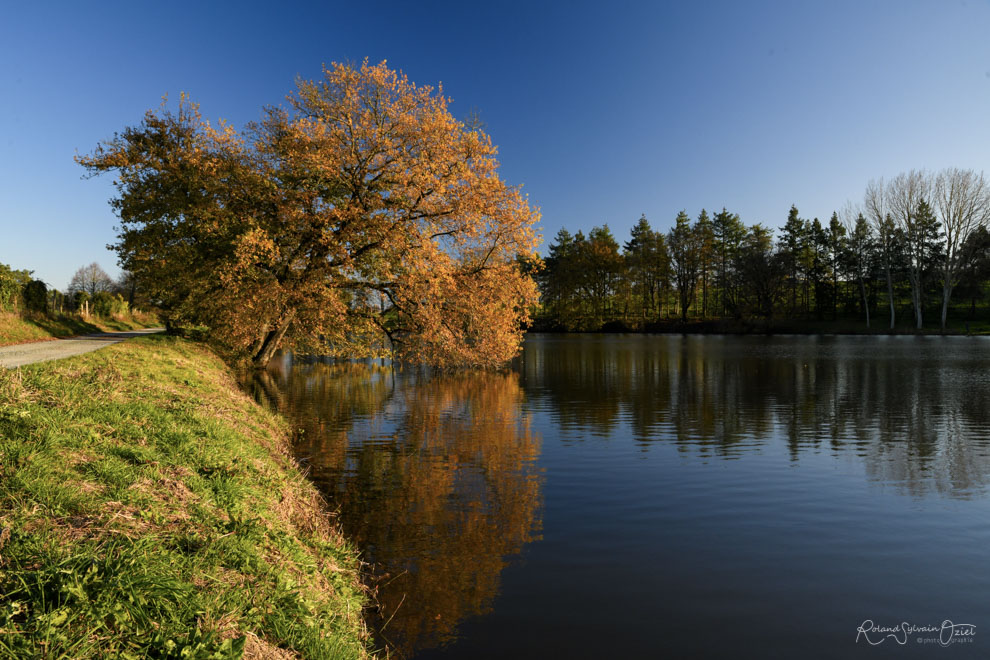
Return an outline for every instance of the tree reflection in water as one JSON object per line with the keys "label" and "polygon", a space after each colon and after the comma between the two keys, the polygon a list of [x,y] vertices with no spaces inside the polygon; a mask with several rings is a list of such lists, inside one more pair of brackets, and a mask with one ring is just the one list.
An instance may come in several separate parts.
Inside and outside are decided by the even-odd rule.
{"label": "tree reflection in water", "polygon": [[984,404],[990,382],[985,341],[960,338],[938,341],[912,337],[758,337],[652,335],[615,336],[591,335],[562,337],[530,335],[518,368],[525,377],[529,409],[545,409],[566,436],[583,440],[629,433],[645,452],[656,442],[674,443],[686,453],[734,460],[772,444],[783,443],[796,463],[804,453],[828,452],[859,459],[868,478],[914,496],[932,492],[963,499],[985,489],[990,481],[990,407]]}
{"label": "tree reflection in water", "polygon": [[[756,515],[762,505],[778,514],[777,496],[807,476],[810,498],[817,487],[834,485],[819,468],[841,462],[870,483],[916,498],[983,498],[990,483],[990,413],[984,395],[990,388],[990,343],[976,340],[866,337],[530,336],[512,372],[429,375],[418,371],[396,372],[378,365],[283,360],[248,381],[258,397],[275,405],[298,427],[297,455],[341,512],[343,528],[376,567],[384,638],[404,654],[439,646],[453,639],[460,621],[490,611],[506,562],[540,534],[543,480],[535,459],[554,471],[556,507],[576,506],[560,495],[568,480],[580,484],[586,471],[596,472],[582,501],[609,501],[607,534],[647,534],[635,521],[621,522],[624,511],[653,511],[655,527],[680,524],[664,503],[638,502],[643,485],[627,475],[640,475],[648,484],[690,473],[697,492],[738,486]],[[641,471],[629,471],[629,461],[651,458],[660,445],[671,446],[694,464],[689,472],[661,456]],[[557,576],[545,563],[536,579],[550,592]],[[574,554],[591,565],[586,548],[574,546]],[[500,629],[481,633],[480,641],[505,633]],[[788,468],[786,476],[769,468],[779,461]],[[577,531],[555,526],[559,539]],[[855,512],[837,511],[855,521]],[[635,548],[637,536],[624,539]]]}
{"label": "tree reflection in water", "polygon": [[489,611],[498,589],[500,574],[510,557],[540,535],[541,476],[535,464],[541,440],[522,411],[523,394],[517,373],[476,372],[434,375],[417,371],[396,373],[374,364],[299,362],[286,355],[266,371],[247,375],[245,385],[260,399],[282,411],[298,429],[296,453],[334,506],[340,508],[344,532],[359,546],[373,569],[380,611],[377,616],[381,639],[402,653],[438,646],[452,639],[460,620]]}

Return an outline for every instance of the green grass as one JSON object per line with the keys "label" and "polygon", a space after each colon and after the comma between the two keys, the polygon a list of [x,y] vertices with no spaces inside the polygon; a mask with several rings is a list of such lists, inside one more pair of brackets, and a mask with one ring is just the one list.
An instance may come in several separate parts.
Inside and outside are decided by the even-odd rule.
{"label": "green grass", "polygon": [[366,596],[358,581],[356,553],[339,534],[314,487],[305,479],[289,454],[285,422],[241,394],[226,366],[203,346],[172,337],[148,336],[74,358],[0,372],[0,657],[90,658],[367,657],[369,641],[360,613]]}
{"label": "green grass", "polygon": [[158,319],[150,314],[137,313],[123,317],[107,319],[93,316],[85,320],[77,315],[49,315],[33,314],[25,315],[6,312],[0,312],[0,346],[53,339],[106,331],[121,331],[158,326]]}

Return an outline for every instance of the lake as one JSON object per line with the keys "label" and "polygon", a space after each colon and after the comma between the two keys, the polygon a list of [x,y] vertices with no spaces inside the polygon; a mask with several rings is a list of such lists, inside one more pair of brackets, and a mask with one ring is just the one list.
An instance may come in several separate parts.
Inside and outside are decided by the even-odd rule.
{"label": "lake", "polygon": [[244,384],[259,400],[282,411],[297,430],[296,455],[339,514],[343,530],[361,549],[381,606],[369,619],[397,657],[444,658],[782,657],[963,658],[990,656],[990,341],[984,338],[812,336],[530,335],[521,356],[505,372],[433,374],[421,369],[392,370],[378,363],[302,359],[286,354]]}

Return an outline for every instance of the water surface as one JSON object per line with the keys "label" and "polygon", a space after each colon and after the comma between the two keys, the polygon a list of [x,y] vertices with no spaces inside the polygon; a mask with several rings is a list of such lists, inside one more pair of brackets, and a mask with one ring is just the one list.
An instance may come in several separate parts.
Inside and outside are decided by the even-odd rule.
{"label": "water surface", "polygon": [[[373,568],[381,610],[372,617],[381,641],[402,657],[789,657],[988,657],[990,633],[990,405],[990,342],[976,338],[862,337],[750,337],[651,335],[528,335],[522,355],[506,373],[429,374],[419,370],[285,357],[247,384],[259,399],[282,410],[298,430],[297,455],[334,506],[339,507],[341,523]],[[977,626],[969,643],[918,644],[939,633],[890,636],[856,633],[867,619],[881,625],[941,626],[945,620]]]}

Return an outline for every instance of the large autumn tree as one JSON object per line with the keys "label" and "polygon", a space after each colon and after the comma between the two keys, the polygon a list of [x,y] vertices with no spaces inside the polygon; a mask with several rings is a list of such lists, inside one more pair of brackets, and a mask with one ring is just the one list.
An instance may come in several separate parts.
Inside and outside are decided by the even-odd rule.
{"label": "large autumn tree", "polygon": [[535,284],[518,266],[535,250],[538,215],[521,193],[498,177],[496,149],[487,135],[453,118],[441,89],[419,87],[386,64],[334,65],[317,81],[300,81],[286,108],[272,107],[243,131],[205,121],[195,105],[182,98],[177,111],[149,111],[140,126],[128,128],[78,161],[92,173],[115,172],[118,196],[111,202],[122,223],[115,247],[123,267],[135,275],[171,321],[206,324],[217,338],[264,366],[279,347],[290,345],[343,356],[393,353],[397,358],[443,366],[496,366],[517,353],[528,308],[537,299]]}

